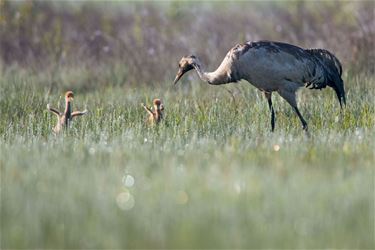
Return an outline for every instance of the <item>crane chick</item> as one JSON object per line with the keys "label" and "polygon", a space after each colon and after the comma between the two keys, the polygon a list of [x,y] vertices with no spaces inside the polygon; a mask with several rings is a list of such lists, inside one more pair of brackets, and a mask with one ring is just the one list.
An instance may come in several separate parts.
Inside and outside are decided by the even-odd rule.
{"label": "crane chick", "polygon": [[58,117],[58,120],[56,125],[53,129],[53,130],[56,134],[59,133],[65,129],[69,129],[68,128],[73,118],[74,117],[83,115],[87,113],[87,110],[82,111],[78,111],[72,112],[72,102],[74,98],[74,95],[72,91],[67,91],[65,94],[65,109],[63,113],[62,113],[56,109],[51,107],[50,104],[47,104],[47,109]]}
{"label": "crane chick", "polygon": [[144,105],[143,103],[141,104],[148,114],[148,117],[146,121],[149,125],[155,125],[159,123],[160,123],[163,118],[164,105],[162,103],[160,99],[154,99],[153,102],[153,110]]}

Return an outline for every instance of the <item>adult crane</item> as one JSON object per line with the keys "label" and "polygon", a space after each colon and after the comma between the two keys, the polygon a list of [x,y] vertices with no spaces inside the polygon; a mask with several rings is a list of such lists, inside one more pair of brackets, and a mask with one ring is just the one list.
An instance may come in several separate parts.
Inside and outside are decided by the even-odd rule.
{"label": "adult crane", "polygon": [[214,72],[205,72],[199,59],[194,55],[182,57],[179,63],[179,69],[173,84],[176,84],[183,75],[190,70],[195,69],[201,79],[206,82],[213,85],[220,85],[245,80],[253,85],[263,92],[268,101],[269,108],[271,113],[271,130],[274,131],[275,123],[275,115],[272,100],[272,92],[276,92],[288,102],[293,108],[300,120],[302,124],[303,129],[307,131],[308,127],[297,106],[296,97],[296,90],[304,86],[311,89],[322,89],[329,85],[335,91],[341,107],[346,101],[344,86],[342,78],[342,67],[340,62],[332,53],[327,50],[321,49],[304,49],[297,46],[285,43],[269,41],[259,41],[257,42],[247,42],[243,44],[238,44],[229,51],[220,65]]}

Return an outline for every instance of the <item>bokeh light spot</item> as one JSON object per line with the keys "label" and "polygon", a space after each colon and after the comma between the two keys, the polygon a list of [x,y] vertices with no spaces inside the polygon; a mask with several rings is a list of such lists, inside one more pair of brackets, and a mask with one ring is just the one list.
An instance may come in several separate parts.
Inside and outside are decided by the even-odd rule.
{"label": "bokeh light spot", "polygon": [[180,205],[184,205],[188,202],[189,198],[188,194],[184,191],[179,191],[176,196],[176,203]]}
{"label": "bokeh light spot", "polygon": [[118,207],[123,210],[129,210],[133,208],[135,204],[135,202],[134,198],[129,192],[125,191],[126,192],[122,192],[117,195],[116,200]]}
{"label": "bokeh light spot", "polygon": [[94,155],[96,151],[95,148],[91,147],[90,146],[89,153],[90,155]]}
{"label": "bokeh light spot", "polygon": [[127,187],[132,187],[135,183],[135,178],[131,175],[125,175],[122,179],[123,184]]}

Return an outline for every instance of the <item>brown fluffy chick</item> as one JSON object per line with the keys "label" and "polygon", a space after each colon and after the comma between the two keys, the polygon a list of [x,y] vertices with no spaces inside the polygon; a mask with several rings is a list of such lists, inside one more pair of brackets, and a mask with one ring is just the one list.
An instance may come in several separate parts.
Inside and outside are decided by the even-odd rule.
{"label": "brown fluffy chick", "polygon": [[148,114],[148,117],[146,121],[148,124],[153,125],[160,123],[160,122],[163,118],[164,105],[162,103],[160,99],[154,99],[153,102],[153,110],[152,110],[144,105],[143,103],[141,104]]}
{"label": "brown fluffy chick", "polygon": [[68,128],[74,116],[79,116],[83,115],[87,113],[87,110],[82,111],[78,111],[72,112],[72,102],[74,98],[74,95],[72,91],[67,91],[65,94],[65,109],[64,113],[62,113],[56,109],[49,106],[51,105],[47,104],[47,109],[56,115],[57,115],[58,119],[57,123],[53,130],[55,133],[59,133],[65,129],[69,129]]}

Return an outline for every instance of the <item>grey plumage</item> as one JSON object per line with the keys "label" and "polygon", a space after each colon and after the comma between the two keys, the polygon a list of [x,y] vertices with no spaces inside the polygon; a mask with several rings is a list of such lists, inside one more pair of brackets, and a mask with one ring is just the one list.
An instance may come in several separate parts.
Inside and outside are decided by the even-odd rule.
{"label": "grey plumage", "polygon": [[181,59],[179,63],[179,70],[173,83],[177,83],[181,76],[192,69],[196,70],[201,79],[213,85],[217,85],[246,80],[265,93],[271,112],[271,123],[272,131],[274,130],[275,118],[271,97],[273,92],[278,92],[293,108],[300,119],[305,130],[307,130],[307,124],[300,113],[297,106],[296,99],[296,90],[301,87],[305,86],[311,89],[321,89],[329,86],[334,89],[338,98],[341,107],[342,103],[346,103],[345,93],[343,81],[341,78],[342,72],[342,67],[339,61],[333,54],[326,50],[322,49],[305,49],[286,43],[267,41],[260,41],[256,42],[247,42],[243,44],[238,44],[229,51],[220,65],[214,72],[206,72],[202,70],[202,66],[198,58],[194,56],[186,56]]}
{"label": "grey plumage", "polygon": [[341,64],[337,58],[333,54],[326,50],[322,49],[307,49],[306,51],[315,59],[317,64],[324,68],[324,75],[325,77],[323,81],[319,82],[315,87],[312,83],[306,86],[307,87],[311,85],[311,89],[318,89],[325,88],[327,85],[333,88],[335,91],[341,106],[342,106],[342,101],[345,105],[346,103],[345,91],[344,89],[343,80],[341,79],[342,73],[342,68]]}

